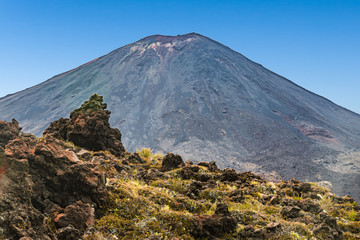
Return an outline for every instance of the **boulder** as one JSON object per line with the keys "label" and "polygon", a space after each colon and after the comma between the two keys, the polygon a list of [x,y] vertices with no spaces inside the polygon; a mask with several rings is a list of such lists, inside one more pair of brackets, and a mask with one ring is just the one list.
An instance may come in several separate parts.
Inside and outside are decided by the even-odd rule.
{"label": "boulder", "polygon": [[221,175],[220,178],[221,181],[235,181],[239,179],[239,175],[234,169],[230,169],[226,168]]}
{"label": "boulder", "polygon": [[182,166],[184,166],[184,161],[183,161],[181,156],[176,154],[171,153],[167,153],[164,157],[162,161],[161,171],[169,171],[178,168]]}

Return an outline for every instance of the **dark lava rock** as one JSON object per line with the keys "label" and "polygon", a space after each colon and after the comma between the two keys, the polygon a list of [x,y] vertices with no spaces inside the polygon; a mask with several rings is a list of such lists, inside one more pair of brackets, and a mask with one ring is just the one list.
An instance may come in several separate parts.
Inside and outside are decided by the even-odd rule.
{"label": "dark lava rock", "polygon": [[348,195],[344,196],[343,197],[334,195],[333,198],[333,199],[336,203],[343,204],[348,203],[353,204],[355,201],[353,197],[352,199],[352,197]]}
{"label": "dark lava rock", "polygon": [[219,171],[219,169],[216,164],[215,161],[210,161],[212,162],[207,163],[209,162],[200,162],[196,164],[199,166],[203,166],[208,168],[210,172],[211,171],[212,172]]}
{"label": "dark lava rock", "polygon": [[56,225],[60,228],[62,228],[70,226],[70,225],[81,232],[84,232],[86,228],[94,224],[95,220],[95,213],[94,209],[90,204],[86,204],[81,201],[77,201],[75,204],[69,205],[65,208],[63,212],[56,215],[54,221]]}
{"label": "dark lava rock", "polygon": [[71,225],[68,226],[63,228],[62,228],[58,231],[57,235],[57,239],[60,240],[70,240],[79,239],[81,238],[81,234],[78,229],[75,228]]}
{"label": "dark lava rock", "polygon": [[239,203],[243,201],[245,199],[245,195],[243,191],[238,189],[236,190],[235,190],[232,192],[231,193],[229,196],[231,201]]}
{"label": "dark lava rock", "polygon": [[199,195],[200,191],[204,189],[204,187],[202,183],[197,181],[193,181],[195,182],[192,182],[189,186],[187,190],[187,196],[191,197],[192,198],[193,198]]}
{"label": "dark lava rock", "polygon": [[342,232],[337,224],[336,219],[327,213],[326,212],[322,212],[319,214],[320,218],[319,224],[315,226],[313,230],[314,234],[320,237],[322,237],[326,236],[327,239],[343,239]]}
{"label": "dark lava rock", "polygon": [[224,233],[230,233],[234,231],[237,225],[237,221],[236,218],[230,215],[227,205],[222,203],[218,203],[216,209],[215,214],[209,216],[205,215],[202,215],[194,217],[194,222],[190,231],[193,236],[197,238],[204,238],[213,239],[217,237],[221,237]]}
{"label": "dark lava rock", "polygon": [[302,199],[304,200],[300,200],[297,205],[298,205],[303,211],[308,212],[315,214],[318,214],[321,210],[321,206],[317,203],[316,203],[310,199]]}
{"label": "dark lava rock", "polygon": [[21,127],[19,127],[19,123],[14,119],[12,119],[12,122],[2,121],[0,121],[0,147],[5,147],[5,146],[9,141],[18,137],[20,133]]}
{"label": "dark lava rock", "polygon": [[145,160],[144,160],[140,157],[138,153],[132,153],[125,158],[129,163],[134,164],[141,164],[145,163]]}
{"label": "dark lava rock", "polygon": [[228,209],[228,206],[224,203],[218,203],[216,207],[215,214],[222,215],[230,215],[230,213]]}
{"label": "dark lava rock", "polygon": [[297,206],[285,206],[287,207],[283,207],[282,211],[281,209],[281,214],[284,219],[288,219],[300,217],[300,213],[301,209]]}
{"label": "dark lava rock", "polygon": [[281,200],[281,205],[284,206],[295,206],[297,205],[297,201],[293,199],[287,198],[285,198]]}
{"label": "dark lava rock", "polygon": [[207,182],[212,178],[211,175],[207,174],[198,174],[196,178],[198,180],[202,182]]}
{"label": "dark lava rock", "polygon": [[239,175],[234,169],[230,169],[226,168],[221,175],[220,178],[221,181],[235,181],[239,179]]}
{"label": "dark lava rock", "polygon": [[143,180],[146,182],[157,179],[161,179],[164,175],[165,174],[157,169],[150,169],[141,171],[137,174],[136,173],[136,178]]}
{"label": "dark lava rock", "polygon": [[180,167],[184,165],[184,163],[181,156],[176,154],[171,153],[167,153],[163,159],[162,164],[161,170],[164,171],[169,171]]}
{"label": "dark lava rock", "polygon": [[310,191],[311,190],[311,186],[310,183],[304,183],[295,179],[292,179],[291,181],[293,190],[299,193],[300,193],[301,196],[302,193],[306,193]]}
{"label": "dark lava rock", "polygon": [[187,167],[183,167],[180,172],[180,176],[184,179],[188,179],[192,178],[196,179],[197,178],[197,174],[199,171],[199,167],[197,166],[185,166]]}
{"label": "dark lava rock", "polygon": [[319,224],[315,225],[313,229],[314,234],[318,237],[322,239],[343,239],[343,237],[342,232],[338,226],[335,218],[324,212],[319,213],[320,219]]}
{"label": "dark lava rock", "polygon": [[251,225],[246,225],[242,231],[241,231],[240,235],[241,239],[256,239],[260,240],[261,239],[265,239],[265,230],[263,229],[257,229],[255,228]]}
{"label": "dark lava rock", "polygon": [[95,94],[79,108],[71,112],[70,119],[61,119],[51,123],[49,127],[45,130],[43,134],[53,136],[53,137],[73,142],[75,145],[96,151],[107,150],[111,153],[117,156],[120,156],[126,151],[121,141],[121,134],[119,130],[115,128],[111,128],[109,123],[110,111],[105,110],[106,104],[102,102],[102,97]]}

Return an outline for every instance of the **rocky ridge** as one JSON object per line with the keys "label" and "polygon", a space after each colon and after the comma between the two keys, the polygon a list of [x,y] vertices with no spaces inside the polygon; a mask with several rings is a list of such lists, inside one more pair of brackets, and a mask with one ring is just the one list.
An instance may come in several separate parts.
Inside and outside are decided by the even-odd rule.
{"label": "rocky ridge", "polygon": [[22,133],[16,119],[11,122],[0,121],[0,239],[174,239],[360,239],[360,208],[355,200],[348,196],[340,197],[333,194],[326,188],[313,183],[298,181],[294,179],[277,183],[270,182],[250,172],[238,172],[232,169],[219,169],[215,163],[185,161],[178,154],[153,154],[150,149],[142,149],[134,153],[127,152],[122,145],[120,131],[110,128],[108,121],[110,115],[100,96],[94,95],[87,102],[70,114],[70,119],[61,119],[52,123],[41,138]]}

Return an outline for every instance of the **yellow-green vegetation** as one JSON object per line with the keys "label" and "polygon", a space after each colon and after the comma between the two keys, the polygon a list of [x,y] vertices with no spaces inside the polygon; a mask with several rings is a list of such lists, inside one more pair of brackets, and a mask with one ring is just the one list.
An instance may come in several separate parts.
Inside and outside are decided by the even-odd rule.
{"label": "yellow-green vegetation", "polygon": [[[99,212],[99,216],[92,233],[87,234],[86,239],[174,239],[197,239],[194,233],[194,225],[197,220],[209,216],[214,216],[218,203],[225,203],[231,215],[236,218],[237,226],[235,230],[223,234],[220,239],[328,239],[337,234],[345,239],[360,239],[360,216],[358,204],[349,197],[339,197],[332,194],[329,190],[315,184],[303,183],[295,180],[278,183],[269,182],[251,173],[237,173],[226,170],[216,170],[210,171],[208,167],[201,165],[185,165],[166,172],[161,172],[161,163],[163,156],[152,153],[151,149],[145,148],[136,151],[145,163],[130,163],[107,154],[108,158],[115,158],[105,160],[101,166],[101,170],[107,173],[107,181],[108,199],[104,203]],[[328,224],[335,219],[337,226]]]}
{"label": "yellow-green vegetation", "polygon": [[330,196],[328,195],[330,194],[320,195],[321,198],[320,203],[321,208],[325,210],[326,211],[330,211],[333,206],[334,203],[333,202]]}
{"label": "yellow-green vegetation", "polygon": [[162,164],[161,163],[162,158],[163,160],[163,154],[159,153],[154,154],[150,148],[142,148],[140,149],[136,149],[136,151],[142,159],[146,161],[147,164],[156,165]]}

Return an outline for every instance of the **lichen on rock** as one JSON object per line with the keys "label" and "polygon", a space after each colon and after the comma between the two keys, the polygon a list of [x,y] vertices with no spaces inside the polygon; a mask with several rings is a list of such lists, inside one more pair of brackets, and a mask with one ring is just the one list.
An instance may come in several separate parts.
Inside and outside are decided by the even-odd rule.
{"label": "lichen on rock", "polygon": [[95,111],[101,110],[105,110],[107,108],[107,104],[105,103],[103,103],[103,96],[100,96],[96,94],[93,94],[89,99],[82,104],[80,108],[73,110],[74,111],[70,114],[70,118],[72,118],[73,115],[80,113],[84,113],[89,114]]}

